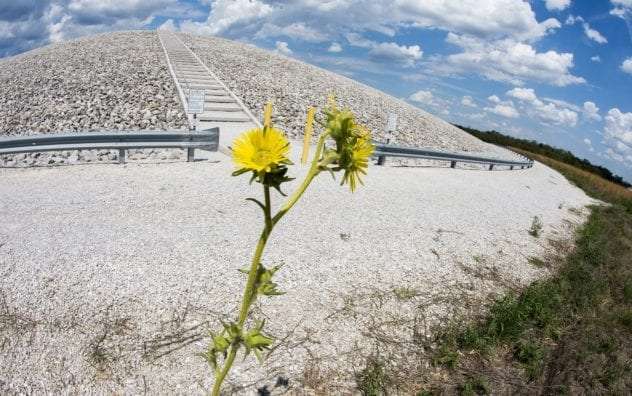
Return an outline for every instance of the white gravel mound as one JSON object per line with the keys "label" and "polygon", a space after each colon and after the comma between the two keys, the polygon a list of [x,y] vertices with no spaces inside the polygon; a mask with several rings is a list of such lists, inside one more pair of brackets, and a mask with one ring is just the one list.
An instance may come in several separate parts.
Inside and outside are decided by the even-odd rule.
{"label": "white gravel mound", "polygon": [[[227,177],[234,168],[227,157],[213,153],[212,161],[166,164],[97,165],[28,169],[0,169],[0,394],[205,394],[211,385],[211,373],[203,360],[193,355],[205,348],[209,329],[218,329],[218,320],[234,316],[245,278],[237,270],[249,262],[259,231],[260,210],[243,198],[261,196],[257,184],[249,186],[246,177]],[[361,369],[365,356],[375,352],[376,339],[396,341],[380,348],[381,354],[411,343],[411,337],[423,335],[430,324],[453,309],[476,310],[489,296],[548,275],[550,270],[533,266],[527,259],[546,250],[548,238],[564,238],[586,215],[585,205],[593,201],[552,169],[537,164],[530,170],[506,172],[371,166],[365,187],[352,194],[325,175],[318,178],[300,203],[276,228],[263,261],[267,265],[285,262],[277,281],[288,294],[263,301],[255,315],[268,318],[267,330],[278,338],[278,346],[264,366],[240,358],[227,384],[240,393],[254,394],[258,385],[273,389],[280,375],[301,395],[305,387],[320,388],[322,394],[352,394],[354,369]],[[545,226],[539,239],[528,234],[534,216],[540,216]],[[399,299],[397,290],[409,290]]]}
{"label": "white gravel mound", "polygon": [[186,126],[186,117],[182,109],[157,36],[155,32],[118,32],[98,35],[48,46],[10,58],[0,60],[0,135],[23,135],[37,133],[67,132],[101,130],[155,129],[176,129]]}
{"label": "white gravel mound", "polygon": [[389,113],[397,114],[398,118],[397,130],[394,135],[397,143],[405,146],[424,147],[454,151],[484,154],[489,156],[516,159],[513,153],[485,143],[435,116],[394,97],[345,77],[305,63],[242,43],[214,37],[204,37],[180,33],[182,39],[250,109],[261,120],[263,107],[270,99],[275,105],[275,125],[279,126],[293,138],[302,137],[306,109],[310,106],[323,107],[329,94],[335,94],[341,106],[350,108],[362,123],[370,127],[376,140],[385,141],[384,131]]}

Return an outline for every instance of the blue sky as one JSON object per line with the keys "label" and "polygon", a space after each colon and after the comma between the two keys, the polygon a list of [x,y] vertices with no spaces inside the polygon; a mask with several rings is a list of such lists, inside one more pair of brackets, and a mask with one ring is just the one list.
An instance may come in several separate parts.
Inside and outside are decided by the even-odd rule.
{"label": "blue sky", "polygon": [[632,0],[397,0],[381,2],[362,0],[25,0],[0,0],[0,56],[9,56],[46,44],[104,31],[165,28],[205,35],[217,35],[254,44],[340,73],[380,89],[452,122],[485,130],[493,129],[519,137],[531,138],[571,150],[579,156],[606,166],[632,182]]}

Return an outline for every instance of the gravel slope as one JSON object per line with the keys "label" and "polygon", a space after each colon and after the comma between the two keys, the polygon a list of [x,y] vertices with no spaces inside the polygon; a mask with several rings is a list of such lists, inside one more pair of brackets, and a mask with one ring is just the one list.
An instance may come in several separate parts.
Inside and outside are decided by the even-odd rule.
{"label": "gravel slope", "polygon": [[36,133],[87,131],[95,130],[160,129],[182,128],[186,126],[186,117],[181,108],[174,83],[169,73],[160,43],[156,32],[120,32],[98,35],[48,46],[0,61],[0,135],[20,135]]}
{"label": "gravel slope", "polygon": [[[202,394],[210,387],[210,373],[202,360],[193,355],[203,349],[208,329],[234,311],[245,278],[236,270],[249,261],[260,227],[251,223],[261,212],[243,198],[261,196],[256,184],[249,187],[246,177],[228,177],[234,166],[221,154],[212,154],[213,162],[161,164],[95,165],[31,169],[0,169],[0,393],[140,394]],[[533,169],[512,172],[445,169],[371,167],[365,186],[353,195],[325,175],[318,178],[299,206],[276,228],[263,261],[267,264],[286,262],[277,279],[286,295],[263,302],[260,315],[268,317],[268,330],[282,341],[273,358],[263,368],[248,360],[231,376],[229,384],[253,394],[255,385],[273,388],[278,375],[289,379],[291,387],[322,386],[323,394],[342,393],[353,388],[353,368],[360,368],[366,356],[374,351],[375,336],[397,341],[379,349],[382,355],[411,342],[411,337],[454,309],[477,310],[488,296],[547,275],[549,271],[529,264],[528,257],[544,252],[547,239],[564,237],[586,215],[583,206],[593,201],[551,169],[537,163]],[[545,235],[534,239],[527,232],[535,215],[542,217]],[[407,300],[396,299],[393,290],[406,287],[418,292]]]}
{"label": "gravel slope", "polygon": [[262,118],[262,108],[269,99],[275,103],[275,124],[282,127],[292,138],[300,137],[303,130],[307,106],[323,107],[329,94],[334,93],[341,105],[350,107],[363,123],[371,128],[377,140],[386,139],[383,132],[390,112],[398,115],[398,128],[395,134],[398,144],[419,147],[428,147],[446,150],[479,153],[498,157],[515,158],[514,154],[485,143],[431,114],[382,92],[345,77],[299,61],[245,44],[220,38],[195,36],[187,34],[179,34],[183,40],[251,110],[257,117]]}

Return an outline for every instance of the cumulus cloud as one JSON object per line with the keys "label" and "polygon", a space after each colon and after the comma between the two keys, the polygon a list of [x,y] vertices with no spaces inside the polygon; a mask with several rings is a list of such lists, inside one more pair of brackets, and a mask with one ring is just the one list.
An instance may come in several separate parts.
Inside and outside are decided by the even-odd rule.
{"label": "cumulus cloud", "polygon": [[537,97],[534,90],[533,89],[523,88],[515,88],[505,93],[509,96],[513,97],[517,99],[531,102],[536,101]]}
{"label": "cumulus cloud", "polygon": [[601,60],[600,56],[596,55],[597,56],[593,56],[589,59],[593,62],[595,62],[600,63],[601,61]]}
{"label": "cumulus cloud", "polygon": [[342,52],[343,50],[341,45],[337,42],[333,42],[330,46],[329,45],[328,52],[337,53]]}
{"label": "cumulus cloud", "polygon": [[493,103],[500,103],[500,98],[496,95],[492,95],[488,97],[488,100]]}
{"label": "cumulus cloud", "polygon": [[565,9],[570,5],[571,1],[572,0],[545,0],[545,7],[550,11],[560,11]]}
{"label": "cumulus cloud", "polygon": [[18,1],[0,0],[0,57],[13,54],[49,43],[96,33],[119,30],[144,29],[159,16],[178,18],[188,15],[199,16],[190,5],[181,3],[176,0],[122,0],[118,1],[84,0],[22,0]]}
{"label": "cumulus cloud", "polygon": [[632,113],[627,113],[621,112],[617,107],[609,110],[605,118],[604,137],[605,143],[611,148],[606,152],[611,158],[632,167]]}
{"label": "cumulus cloud", "polygon": [[405,67],[410,67],[414,66],[415,62],[422,58],[423,52],[418,45],[408,46],[402,45],[392,42],[382,43],[377,44],[370,50],[368,54],[371,59],[380,62],[394,62],[402,65]]}
{"label": "cumulus cloud", "polygon": [[527,79],[559,86],[585,83],[585,79],[571,74],[570,69],[574,66],[572,53],[561,53],[551,50],[540,54],[529,44],[506,40],[490,43],[471,37],[449,33],[445,41],[463,48],[463,53],[450,55],[446,58],[447,63],[441,62],[434,67],[439,71],[464,73],[476,72],[491,80],[506,82],[515,85],[523,85]]}
{"label": "cumulus cloud", "polygon": [[594,121],[601,121],[602,117],[599,114],[599,109],[594,102],[589,101],[585,101],[583,105],[583,115],[584,115],[586,119]]}
{"label": "cumulus cloud", "polygon": [[504,102],[497,104],[493,107],[486,107],[485,110],[492,113],[508,118],[518,118],[520,115],[514,106],[512,102]]}
{"label": "cumulus cloud", "polygon": [[390,63],[396,63],[405,67],[410,67],[414,66],[416,62],[422,58],[423,52],[418,45],[407,46],[398,44],[394,42],[387,42],[379,43],[365,38],[359,34],[355,33],[347,33],[346,38],[350,45],[361,48],[369,49],[368,55],[370,59],[377,62]]}
{"label": "cumulus cloud", "polygon": [[253,22],[261,21],[267,16],[271,15],[273,11],[273,7],[259,0],[210,0],[211,10],[205,22],[198,22],[191,20],[186,20],[181,23],[181,30],[187,32],[204,35],[216,35],[224,33],[233,28],[245,26],[250,27]]}
{"label": "cumulus cloud", "polygon": [[275,51],[278,53],[288,56],[292,54],[293,52],[289,47],[287,42],[281,41],[276,41],[275,46]]}
{"label": "cumulus cloud", "polygon": [[630,57],[623,61],[623,62],[620,67],[622,71],[626,72],[624,73],[632,74],[632,57]]}
{"label": "cumulus cloud", "polygon": [[462,97],[461,102],[462,105],[468,107],[477,107],[476,103],[474,102],[472,97],[467,95]]}
{"label": "cumulus cloud", "polygon": [[323,42],[329,39],[327,35],[322,33],[317,30],[302,23],[295,23],[285,26],[278,26],[267,22],[255,35],[255,38],[280,37],[283,36],[308,42]]}
{"label": "cumulus cloud", "polygon": [[433,104],[434,97],[432,92],[430,91],[425,90],[421,90],[412,94],[408,99],[412,101],[418,103],[430,105]]}
{"label": "cumulus cloud", "polygon": [[532,88],[515,88],[506,92],[507,96],[517,99],[522,105],[529,116],[540,121],[542,123],[548,125],[554,125],[574,127],[577,123],[578,119],[577,107],[569,103],[558,100],[546,98],[540,99]]}

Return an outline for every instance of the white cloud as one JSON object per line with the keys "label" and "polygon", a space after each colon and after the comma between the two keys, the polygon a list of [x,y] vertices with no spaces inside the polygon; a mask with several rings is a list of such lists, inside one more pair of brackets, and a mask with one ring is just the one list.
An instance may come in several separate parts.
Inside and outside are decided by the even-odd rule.
{"label": "white cloud", "polygon": [[515,88],[506,92],[507,96],[512,97],[520,101],[530,117],[537,119],[542,123],[549,124],[574,127],[577,123],[578,119],[578,113],[572,109],[580,110],[576,106],[566,102],[549,98],[539,99],[534,90],[529,88]]}
{"label": "white cloud", "polygon": [[590,139],[586,138],[584,138],[583,141],[583,143],[587,145],[590,152],[594,152],[594,148]]}
{"label": "white cloud", "polygon": [[328,52],[337,53],[342,52],[343,50],[341,45],[337,42],[333,42],[328,49]]}
{"label": "white cloud", "polygon": [[423,52],[418,45],[407,46],[398,44],[394,42],[386,42],[380,43],[367,39],[356,33],[347,33],[346,38],[350,45],[361,48],[370,49],[368,53],[369,58],[377,62],[389,63],[393,62],[406,67],[410,67],[414,66],[416,62],[422,58]]}
{"label": "white cloud", "polygon": [[616,6],[618,6],[632,8],[632,0],[611,0],[611,3]]}
{"label": "white cloud", "polygon": [[500,103],[500,100],[498,96],[496,95],[492,95],[488,97],[488,100],[493,103]]}
{"label": "white cloud", "polygon": [[303,23],[293,23],[287,26],[279,26],[269,23],[265,23],[259,31],[255,34],[255,38],[279,37],[283,36],[308,42],[323,42],[329,39],[327,35],[322,33],[315,29],[308,26]]}
{"label": "white cloud", "polygon": [[463,96],[461,102],[462,105],[468,107],[477,107],[476,103],[474,102],[472,97],[465,95],[467,96]]}
{"label": "white cloud", "polygon": [[511,101],[499,103],[492,107],[487,107],[483,109],[488,112],[489,112],[508,118],[518,118],[520,115],[516,109]]}
{"label": "white cloud", "polygon": [[570,5],[571,1],[572,0],[545,0],[545,5],[548,11],[560,11],[565,9]]}
{"label": "white cloud", "polygon": [[604,136],[605,142],[610,148],[606,152],[610,157],[629,166],[632,166],[632,113],[623,113],[617,107],[609,110],[605,118]]}
{"label": "white cloud", "polygon": [[537,98],[533,89],[525,88],[514,88],[506,93],[507,95],[515,98],[521,100],[531,102],[535,101]]}
{"label": "white cloud", "polygon": [[622,71],[626,72],[624,73],[632,74],[632,57],[625,59],[624,61],[621,65],[620,67]]}
{"label": "white cloud", "polygon": [[409,46],[401,45],[401,46],[393,42],[387,43],[380,43],[374,46],[369,52],[369,57],[374,60],[381,62],[395,62],[407,67],[413,67],[416,61],[422,59],[423,52],[418,45]]}
{"label": "white cloud", "polygon": [[588,23],[584,23],[583,26],[584,32],[587,37],[592,40],[600,44],[604,44],[608,42],[608,40],[599,32],[598,31],[591,28]]}
{"label": "white cloud", "polygon": [[595,62],[600,63],[601,61],[601,60],[600,56],[596,55],[597,56],[593,56],[589,59],[593,62]]}
{"label": "white cloud", "polygon": [[281,41],[276,41],[275,46],[275,51],[278,53],[288,56],[292,54],[293,52],[289,47],[287,42]]}
{"label": "white cloud", "polygon": [[589,39],[594,41],[600,44],[606,44],[608,41],[601,33],[594,29],[590,27],[590,25],[580,16],[569,15],[565,22],[566,25],[573,25],[577,23],[581,23],[584,33]]}
{"label": "white cloud", "polygon": [[178,29],[173,19],[169,19],[166,21],[158,27],[158,30],[174,31],[174,32],[178,30]]}
{"label": "white cloud", "polygon": [[537,99],[534,103],[531,115],[539,119],[546,124],[550,124],[573,127],[576,126],[578,119],[578,115],[576,112],[569,109],[560,107],[554,103],[544,103],[538,100]]}
{"label": "white cloud", "polygon": [[490,43],[472,37],[460,36],[449,32],[446,41],[463,48],[464,52],[447,56],[447,64],[441,60],[434,66],[437,71],[451,73],[457,72],[461,73],[476,72],[491,80],[506,82],[515,85],[523,85],[527,79],[559,86],[584,83],[585,79],[571,74],[570,69],[574,66],[572,53],[561,53],[551,50],[540,54],[529,44],[506,40]]}
{"label": "white cloud", "polygon": [[433,103],[434,97],[432,92],[424,90],[420,90],[412,94],[409,98],[411,101],[428,105],[432,105]]}
{"label": "white cloud", "polygon": [[[535,14],[528,3],[520,0],[462,0],[457,2],[443,1],[400,0],[395,3],[394,11],[399,20],[412,22],[414,26],[429,27],[437,27],[448,31],[493,39],[505,38],[510,37],[517,40],[532,40],[544,36],[550,29],[559,27],[559,22],[552,18],[540,23],[535,19]],[[350,3],[343,1],[337,1],[337,3]]]}
{"label": "white cloud", "polygon": [[599,109],[594,102],[589,101],[585,101],[583,105],[583,114],[587,120],[601,121],[602,117],[599,114]]}
{"label": "white cloud", "polygon": [[196,22],[188,20],[181,23],[181,30],[198,34],[215,35],[220,34],[236,26],[249,24],[257,21],[272,14],[273,7],[259,0],[212,0],[210,3],[211,9],[206,22]]}

